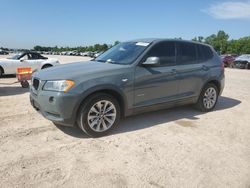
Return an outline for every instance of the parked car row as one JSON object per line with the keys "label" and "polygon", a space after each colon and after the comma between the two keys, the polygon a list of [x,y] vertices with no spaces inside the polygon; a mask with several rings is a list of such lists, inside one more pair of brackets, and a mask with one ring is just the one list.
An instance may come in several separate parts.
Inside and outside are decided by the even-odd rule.
{"label": "parked car row", "polygon": [[8,55],[10,53],[4,50],[0,49],[0,55]]}
{"label": "parked car row", "polygon": [[93,52],[89,51],[83,52],[79,52],[75,50],[76,51],[72,51],[56,52],[51,51],[47,52],[39,52],[37,53],[48,55],[62,55],[75,56],[79,56],[92,57],[96,57],[103,53],[103,51],[97,51]]}
{"label": "parked car row", "polygon": [[232,54],[229,54],[225,55],[221,55],[222,60],[224,64],[224,67],[236,68],[245,69],[250,69],[250,54],[244,54],[239,56]]}

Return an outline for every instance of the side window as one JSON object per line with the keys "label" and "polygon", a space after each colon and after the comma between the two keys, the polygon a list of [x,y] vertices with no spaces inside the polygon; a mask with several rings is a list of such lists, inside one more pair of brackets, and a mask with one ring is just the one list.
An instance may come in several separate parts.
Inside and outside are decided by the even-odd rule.
{"label": "side window", "polygon": [[34,53],[30,53],[32,54],[29,54],[29,56],[31,60],[35,60],[38,59],[38,55]]}
{"label": "side window", "polygon": [[25,54],[21,57],[19,58],[22,60],[28,60],[29,58],[28,59],[28,54]]}
{"label": "side window", "polygon": [[201,61],[205,61],[211,59],[213,57],[213,53],[211,49],[207,46],[203,45],[197,45],[198,56],[198,60]]}
{"label": "side window", "polygon": [[176,60],[175,49],[175,43],[173,42],[161,42],[152,47],[148,53],[147,54],[145,58],[145,60],[149,57],[156,57],[160,58],[160,63],[162,66],[166,66],[175,64]]}
{"label": "side window", "polygon": [[196,48],[195,44],[186,42],[180,42],[178,43],[177,54],[177,60],[179,64],[189,64],[196,63],[197,59],[196,52]]}

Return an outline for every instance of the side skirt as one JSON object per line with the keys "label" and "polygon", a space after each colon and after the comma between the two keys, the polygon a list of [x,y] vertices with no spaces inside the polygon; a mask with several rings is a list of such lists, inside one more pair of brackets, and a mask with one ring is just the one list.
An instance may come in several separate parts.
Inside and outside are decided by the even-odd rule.
{"label": "side skirt", "polygon": [[154,111],[165,109],[172,108],[172,107],[181,106],[189,104],[193,104],[197,102],[198,98],[199,97],[190,97],[192,98],[181,99],[183,100],[172,101],[164,103],[157,104],[153,105],[140,107],[136,107],[132,109],[127,110],[125,113],[125,117],[126,117],[143,113]]}

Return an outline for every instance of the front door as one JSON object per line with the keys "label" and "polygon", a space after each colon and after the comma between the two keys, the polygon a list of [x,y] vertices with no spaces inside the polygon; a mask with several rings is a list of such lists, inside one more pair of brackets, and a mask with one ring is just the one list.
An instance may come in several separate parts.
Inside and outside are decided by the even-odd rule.
{"label": "front door", "polygon": [[158,57],[160,60],[160,65],[156,67],[152,66],[153,67],[146,67],[142,65],[138,65],[136,68],[135,73],[134,98],[135,107],[139,107],[151,105],[175,100],[178,94],[179,81],[177,72],[176,71],[176,57],[175,42],[162,42],[158,43],[151,47],[149,51],[143,59],[144,62],[148,57]]}

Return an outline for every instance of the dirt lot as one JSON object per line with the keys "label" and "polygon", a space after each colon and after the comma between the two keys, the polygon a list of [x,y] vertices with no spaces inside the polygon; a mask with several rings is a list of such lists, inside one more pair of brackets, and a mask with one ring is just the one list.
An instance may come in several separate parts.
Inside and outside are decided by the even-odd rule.
{"label": "dirt lot", "polygon": [[[21,88],[18,83],[10,86],[1,84],[15,82],[15,77],[7,77],[0,79],[0,183],[0,187],[212,187],[250,187],[250,71],[226,69],[226,86],[222,96],[219,100],[215,111],[205,114],[198,112],[191,107],[182,107],[139,115],[123,120],[118,128],[109,136],[96,139],[89,138],[76,128],[56,127],[33,109],[29,103],[29,91]],[[58,56],[62,62],[83,60],[83,57],[74,57]]]}

